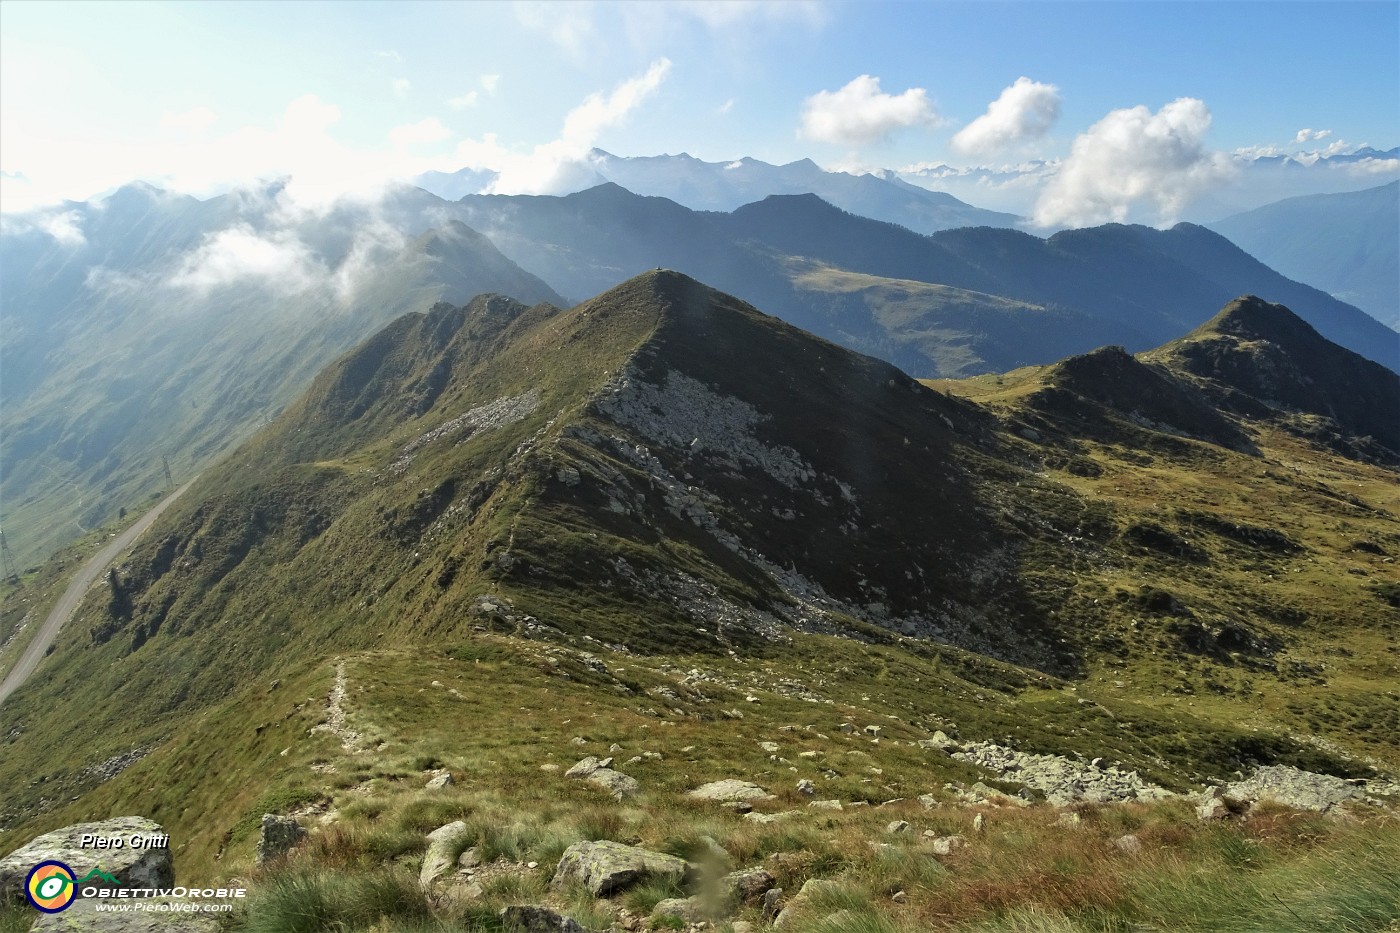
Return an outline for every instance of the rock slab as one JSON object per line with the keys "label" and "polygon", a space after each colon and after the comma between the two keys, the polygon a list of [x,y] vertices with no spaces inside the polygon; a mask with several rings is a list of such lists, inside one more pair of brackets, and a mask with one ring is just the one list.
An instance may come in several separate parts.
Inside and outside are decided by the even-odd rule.
{"label": "rock slab", "polygon": [[464,821],[458,820],[440,827],[427,835],[429,846],[424,855],[420,871],[419,886],[426,890],[453,866],[459,845],[465,840],[469,833],[467,825]]}
{"label": "rock slab", "polygon": [[683,883],[694,875],[694,866],[680,858],[610,841],[586,842],[571,845],[562,856],[551,884],[556,889],[575,883],[581,884],[596,897],[608,896],[647,880],[662,880]]}
{"label": "rock slab", "polygon": [[688,796],[693,799],[728,802],[733,801],[766,800],[775,798],[767,790],[751,782],[734,779],[726,779],[708,783],[689,792]]}

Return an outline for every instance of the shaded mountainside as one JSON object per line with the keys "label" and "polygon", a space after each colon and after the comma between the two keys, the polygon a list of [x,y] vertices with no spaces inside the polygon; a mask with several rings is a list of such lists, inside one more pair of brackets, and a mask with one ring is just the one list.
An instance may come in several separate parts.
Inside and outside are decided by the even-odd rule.
{"label": "shaded mountainside", "polygon": [[[436,715],[473,716],[472,735],[491,737],[474,778],[487,788],[505,760],[514,776],[501,794],[540,784],[540,730],[580,734],[592,712],[522,686],[555,675],[624,709],[631,729],[666,721],[734,730],[745,714],[721,708],[702,681],[653,683],[653,671],[725,666],[757,676],[825,721],[823,693],[900,699],[896,719],[933,723],[953,709],[975,739],[1017,740],[1042,753],[1108,754],[1174,788],[1263,764],[1287,763],[1355,778],[1400,765],[1393,640],[1400,625],[1389,563],[1400,550],[1400,493],[1393,469],[1338,455],[1278,426],[1211,407],[1213,378],[1110,348],[1050,366],[928,387],[887,364],[826,342],[677,272],[652,270],[568,310],[490,295],[401,317],[325,368],[291,406],[197,481],[94,592],[35,675],[0,708],[1,826],[58,826],[86,807],[142,806],[193,840],[186,857],[208,872],[263,814],[317,799],[334,756],[411,746]],[[56,564],[0,602],[0,641],[8,641],[63,576]],[[834,760],[822,764],[858,790],[866,772]],[[102,765],[134,754],[141,762],[112,780]],[[455,700],[425,684],[450,667]]]}
{"label": "shaded mountainside", "polygon": [[1240,294],[1257,294],[1289,306],[1327,338],[1392,368],[1400,364],[1400,347],[1393,332],[1363,313],[1314,288],[1284,278],[1218,235],[1194,224],[1179,224],[1170,230],[1112,224],[1062,232],[1044,240],[1013,230],[978,228],[945,231],[925,237],[888,225],[846,215],[815,197],[773,197],[728,214],[725,223],[735,236],[756,238],[779,252],[821,260],[843,269],[954,286],[1089,315],[1100,327],[1098,344],[1119,343],[1134,351],[1148,349],[1200,324],[1209,314]]}
{"label": "shaded mountainside", "polygon": [[1149,354],[1154,359],[1208,381],[1218,405],[1245,415],[1277,414],[1306,435],[1325,438],[1347,450],[1358,450],[1390,462],[1400,462],[1400,375],[1322,338],[1311,326],[1284,307],[1248,295],[1231,303],[1211,320],[1185,337]]}
{"label": "shaded mountainside", "polygon": [[0,237],[0,258],[7,275],[0,315],[5,331],[0,367],[4,375],[1,468],[7,540],[25,565],[164,487],[163,456],[177,476],[188,476],[214,460],[292,399],[324,364],[398,315],[444,298],[459,303],[484,290],[563,303],[551,287],[509,261],[483,236],[454,221],[415,236],[396,233],[395,224],[412,229],[431,195],[408,192],[359,211],[344,207],[298,226],[278,227],[275,195],[264,203],[230,195],[204,202],[142,186],[121,189],[100,205],[74,205],[81,242],[62,242],[37,229]]}
{"label": "shaded mountainside", "polygon": [[[1173,373],[1148,366],[1119,347],[1106,347],[1050,366],[1045,375],[1046,386],[1029,400],[1035,408],[1066,415],[1078,415],[1090,422],[1110,412],[1147,428],[1200,439],[1242,452],[1257,452],[1244,431],[1219,412],[1197,388],[1175,377]],[[1110,434],[1123,428],[1119,423],[1110,428]]]}
{"label": "shaded mountainside", "polygon": [[[490,235],[506,254],[526,268],[546,276],[568,295],[588,295],[652,267],[674,268],[713,284],[808,330],[893,360],[919,376],[956,376],[1045,362],[1110,343],[1136,352],[1154,347],[1196,327],[1232,298],[1247,293],[1286,303],[1328,338],[1387,366],[1400,365],[1394,333],[1363,313],[1315,289],[1285,279],[1216,234],[1185,223],[1167,231],[1117,225],[1063,232],[1045,240],[1018,231],[985,227],[950,230],[924,236],[898,226],[847,213],[810,194],[773,196],[727,213],[698,213],[661,198],[643,198],[609,183],[567,197],[475,196],[461,200],[467,222]],[[979,301],[981,321],[950,312],[942,302],[931,302],[926,321],[886,323],[872,309],[898,280],[943,285],[1020,304]],[[806,273],[813,265],[896,282],[871,282],[868,296],[848,282],[828,288]],[[920,330],[947,330],[954,336],[949,347],[917,340]],[[1053,315],[1026,315],[1026,304],[1045,308]],[[837,320],[831,310],[838,305],[849,320]]]}
{"label": "shaded mountainside", "polygon": [[1400,181],[1362,191],[1288,198],[1208,225],[1286,276],[1314,285],[1358,307],[1391,327],[1400,327]]}

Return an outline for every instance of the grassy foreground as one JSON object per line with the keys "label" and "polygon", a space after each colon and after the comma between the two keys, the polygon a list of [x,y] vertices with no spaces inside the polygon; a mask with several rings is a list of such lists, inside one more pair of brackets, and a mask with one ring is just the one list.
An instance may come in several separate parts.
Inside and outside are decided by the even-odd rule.
{"label": "grassy foreground", "polygon": [[[1150,720],[1148,706],[1096,695],[1107,717],[1075,716],[1086,688],[984,664],[965,668],[955,653],[923,659],[889,648],[820,637],[800,637],[790,648],[800,665],[704,657],[666,659],[578,649],[484,632],[441,653],[386,651],[324,659],[207,713],[169,744],[41,821],[54,826],[114,812],[141,787],[150,814],[172,831],[179,881],[242,879],[254,894],[227,929],[286,933],[502,929],[496,912],[513,903],[546,903],[590,928],[671,928],[648,917],[657,902],[682,892],[653,884],[599,901],[580,890],[551,891],[549,883],[563,850],[581,839],[611,839],[704,862],[720,847],[729,868],[765,867],[791,898],[809,878],[834,881],[788,929],[823,931],[1386,931],[1400,914],[1400,820],[1380,810],[1345,819],[1267,807],[1242,820],[1200,823],[1189,799],[1057,809],[1045,803],[968,806],[955,791],[980,780],[1013,792],[1017,789],[917,741],[937,729],[1007,741],[1026,751],[1076,743],[1152,775],[1150,750],[1116,723]],[[462,819],[482,864],[470,876],[454,871],[426,894],[417,883],[429,831]],[[755,809],[787,818],[759,824],[717,805],[688,800],[686,790],[729,776],[755,781],[776,795]],[[312,830],[308,841],[278,864],[252,867],[258,820],[263,812],[293,813]],[[586,754],[612,757],[642,788],[623,802],[563,771]],[[329,694],[339,670],[346,686],[341,733],[329,732]],[[1207,750],[1230,738],[1225,727],[1203,721],[1176,724],[1183,735],[1197,729]],[[815,799],[841,801],[842,810],[813,809],[795,786],[804,777],[816,785]],[[25,929],[33,914],[14,910],[0,918],[0,930]],[[936,854],[933,840],[956,834],[969,842],[949,854]],[[455,778],[447,788],[426,789],[426,781],[445,770]],[[761,924],[760,906],[748,905],[735,918]]]}

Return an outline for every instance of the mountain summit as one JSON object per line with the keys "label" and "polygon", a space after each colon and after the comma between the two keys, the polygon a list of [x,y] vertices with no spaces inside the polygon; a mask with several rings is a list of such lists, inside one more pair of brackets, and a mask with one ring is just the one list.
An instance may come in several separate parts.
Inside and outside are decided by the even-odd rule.
{"label": "mountain summit", "polygon": [[1149,355],[1216,385],[1214,393],[1222,406],[1246,414],[1277,416],[1306,436],[1324,438],[1340,449],[1370,450],[1371,455],[1392,462],[1400,461],[1400,375],[1331,342],[1287,308],[1249,295],[1232,302],[1213,318],[1183,338]]}

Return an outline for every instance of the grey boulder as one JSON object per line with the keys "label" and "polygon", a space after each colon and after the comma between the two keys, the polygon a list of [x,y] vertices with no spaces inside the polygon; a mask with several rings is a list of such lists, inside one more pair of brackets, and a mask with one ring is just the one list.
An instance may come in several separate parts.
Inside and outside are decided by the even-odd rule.
{"label": "grey boulder", "polygon": [[680,858],[610,841],[586,842],[570,845],[561,858],[551,885],[556,889],[575,883],[580,884],[596,897],[608,896],[647,880],[663,880],[682,883],[694,876],[694,866]]}

